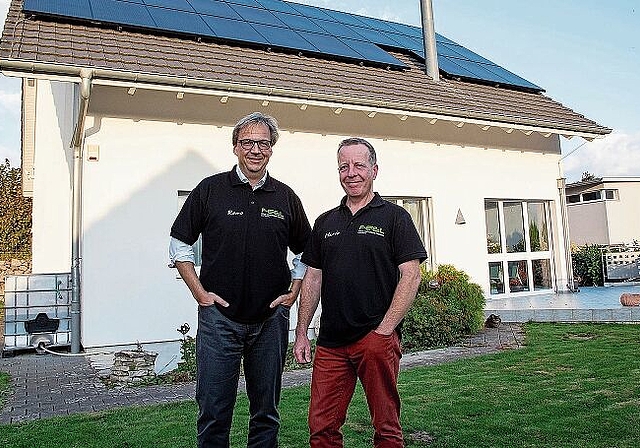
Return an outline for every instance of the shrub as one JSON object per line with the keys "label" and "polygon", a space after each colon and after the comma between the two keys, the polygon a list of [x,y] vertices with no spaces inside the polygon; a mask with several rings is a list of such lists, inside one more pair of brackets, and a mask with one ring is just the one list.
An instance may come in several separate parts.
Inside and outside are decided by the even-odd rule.
{"label": "shrub", "polygon": [[586,244],[582,246],[577,246],[573,245],[571,248],[572,256],[572,266],[574,277],[581,286],[604,286],[602,259],[602,253],[600,247],[596,244]]}
{"label": "shrub", "polygon": [[406,351],[413,351],[451,345],[459,341],[465,336],[479,331],[483,327],[485,298],[481,286],[471,282],[468,275],[451,265],[439,265],[436,271],[423,270],[422,279],[417,296],[405,319],[403,326],[403,346]]}

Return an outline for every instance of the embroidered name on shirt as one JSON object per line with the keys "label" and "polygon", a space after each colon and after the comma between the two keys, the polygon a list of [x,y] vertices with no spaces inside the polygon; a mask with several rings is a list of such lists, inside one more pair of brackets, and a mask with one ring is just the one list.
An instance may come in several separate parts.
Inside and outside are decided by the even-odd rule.
{"label": "embroidered name on shirt", "polygon": [[333,232],[329,232],[325,233],[324,237],[325,239],[336,236],[340,235],[340,231],[337,231]]}
{"label": "embroidered name on shirt", "polygon": [[357,232],[359,234],[369,234],[383,237],[385,236],[384,229],[381,228],[373,225],[360,225]]}
{"label": "embroidered name on shirt", "polygon": [[227,215],[230,216],[242,216],[244,213],[245,212],[241,211],[228,210]]}
{"label": "embroidered name on shirt", "polygon": [[261,211],[261,217],[264,218],[276,218],[281,220],[285,219],[284,215],[281,211],[272,209],[268,209],[262,208]]}

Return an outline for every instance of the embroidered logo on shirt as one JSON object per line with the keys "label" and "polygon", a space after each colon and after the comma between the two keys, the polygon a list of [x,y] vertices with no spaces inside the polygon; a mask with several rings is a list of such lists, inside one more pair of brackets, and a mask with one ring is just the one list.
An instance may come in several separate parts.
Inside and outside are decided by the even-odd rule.
{"label": "embroidered logo on shirt", "polygon": [[228,210],[227,215],[230,216],[242,216],[244,213],[245,212],[241,211]]}
{"label": "embroidered logo on shirt", "polygon": [[333,232],[329,232],[325,233],[324,237],[325,239],[336,236],[340,235],[340,231],[335,231]]}
{"label": "embroidered logo on shirt", "polygon": [[285,219],[284,215],[280,210],[262,208],[261,211],[261,217],[264,218],[276,218],[281,220]]}
{"label": "embroidered logo on shirt", "polygon": [[357,232],[359,234],[369,234],[383,237],[385,236],[384,229],[381,228],[373,225],[360,225]]}

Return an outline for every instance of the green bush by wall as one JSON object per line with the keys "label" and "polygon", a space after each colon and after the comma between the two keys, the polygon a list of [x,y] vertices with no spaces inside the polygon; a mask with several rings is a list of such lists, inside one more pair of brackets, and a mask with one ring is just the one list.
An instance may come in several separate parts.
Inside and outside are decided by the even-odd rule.
{"label": "green bush by wall", "polygon": [[434,271],[423,270],[422,279],[416,299],[405,319],[403,326],[403,348],[407,351],[413,351],[436,347],[448,346],[454,344],[467,335],[477,332],[483,327],[485,299],[482,289],[479,285],[471,282],[468,275],[451,265],[441,265]]}
{"label": "green bush by wall", "polygon": [[572,245],[571,249],[572,255],[572,263],[574,279],[582,286],[604,286],[602,259],[602,252],[600,246],[596,244],[586,244],[582,246]]}

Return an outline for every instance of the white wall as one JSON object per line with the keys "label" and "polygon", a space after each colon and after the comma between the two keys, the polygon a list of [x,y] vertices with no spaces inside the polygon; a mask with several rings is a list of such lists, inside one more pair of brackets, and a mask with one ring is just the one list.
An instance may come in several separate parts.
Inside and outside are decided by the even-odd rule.
{"label": "white wall", "polygon": [[593,201],[595,202],[575,203],[567,206],[571,242],[578,245],[591,244],[608,244],[611,242],[609,234],[608,204],[604,201]]}
{"label": "white wall", "polygon": [[37,80],[35,149],[34,160],[34,191],[38,191],[33,198],[33,273],[47,273],[70,272],[71,258],[71,231],[70,227],[73,154],[70,145],[74,122],[74,88],[70,83],[49,82]]}
{"label": "white wall", "polygon": [[638,218],[638,212],[640,209],[640,182],[617,182],[612,184],[606,183],[604,188],[613,188],[618,189],[619,196],[619,200],[606,201],[608,224],[609,222],[609,239],[612,244],[626,243],[630,243],[635,240],[640,240],[640,221]]}
{"label": "white wall", "polygon": [[[558,154],[557,140],[515,133],[511,136],[498,129],[488,133],[466,126],[463,131],[444,121],[434,126],[421,119],[398,120],[395,116],[369,118],[360,112],[336,116],[330,109],[310,108],[304,112],[293,106],[272,103],[267,109],[255,101],[232,99],[223,106],[217,98],[189,97],[178,103],[172,93],[150,93],[139,89],[134,96],[126,95],[126,89],[94,88],[85,145],[99,145],[99,161],[85,161],[83,208],[83,345],[88,346],[107,344],[174,339],[179,336],[175,329],[185,322],[196,328],[196,305],[182,281],[176,278],[176,271],[166,266],[169,230],[177,211],[177,190],[190,190],[205,176],[229,169],[235,163],[231,145],[231,130],[236,120],[253,109],[276,115],[283,129],[280,141],[275,147],[269,167],[271,175],[291,185],[301,198],[311,222],[322,212],[336,205],[343,194],[338,182],[336,152],[339,140],[354,134],[368,138],[378,151],[380,170],[374,187],[382,196],[415,196],[432,198],[437,263],[450,263],[467,272],[472,279],[488,290],[484,198],[549,200],[557,205],[558,193],[556,186]],[[69,184],[68,155],[60,142],[54,145],[38,145],[36,156],[49,161],[49,184],[36,184],[38,197],[67,204],[63,214],[54,217],[56,235],[46,240],[46,201],[33,201],[40,220],[35,241],[44,271],[57,265],[56,257],[68,260]],[[65,131],[53,122],[55,104],[43,102],[37,126],[53,134],[51,141],[61,141]],[[469,145],[478,136],[478,141],[494,139],[499,150]],[[561,232],[554,228],[554,249],[562,255]],[[458,209],[465,215],[466,225],[454,225]],[[44,257],[52,249],[66,251],[64,256]],[[559,278],[567,278],[562,263],[557,263]],[[520,151],[529,144],[533,152]]]}

